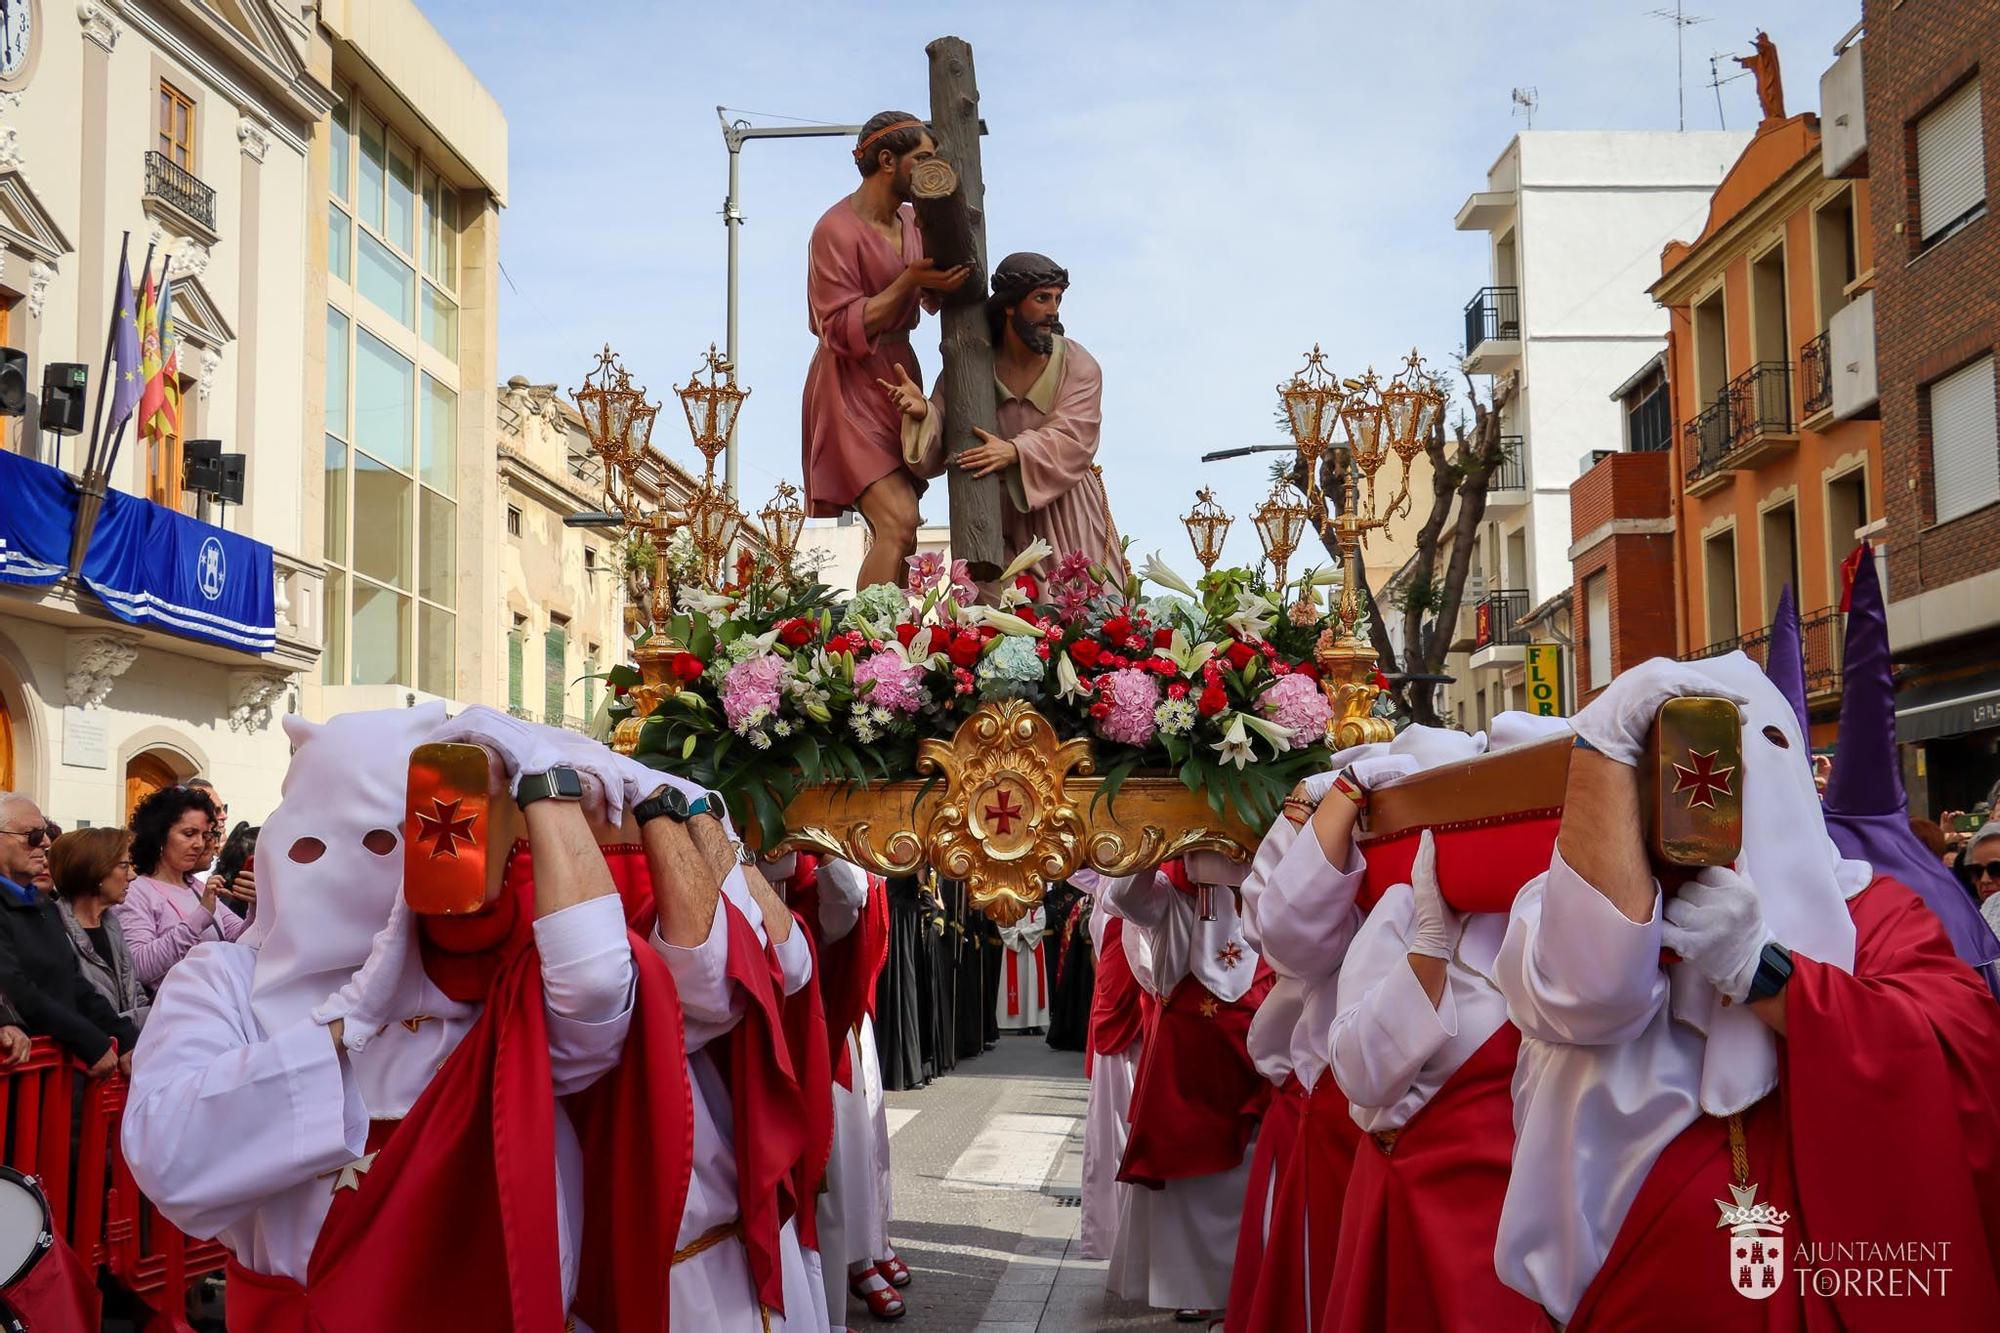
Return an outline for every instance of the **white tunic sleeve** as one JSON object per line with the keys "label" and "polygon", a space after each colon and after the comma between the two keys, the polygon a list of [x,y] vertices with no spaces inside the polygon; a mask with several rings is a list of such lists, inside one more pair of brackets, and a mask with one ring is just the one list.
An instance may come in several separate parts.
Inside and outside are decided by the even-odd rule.
{"label": "white tunic sleeve", "polygon": [[1330,1067],[1339,1086],[1357,1110],[1388,1109],[1408,1094],[1427,1063],[1459,1029],[1452,987],[1446,986],[1435,1009],[1407,961],[1407,936],[1413,905],[1409,888],[1398,885],[1378,903],[1355,941],[1352,960],[1342,973],[1337,1014],[1330,1030]]}
{"label": "white tunic sleeve", "polygon": [[138,1184],[174,1225],[196,1237],[208,1238],[245,1219],[273,1196],[356,1160],[365,1152],[369,1116],[355,1077],[324,1026],[305,1020],[269,1036],[257,1029],[249,1004],[254,951],[234,944],[210,944],[193,951],[167,974],[135,1052],[133,1078],[122,1126],[122,1147]]}
{"label": "white tunic sleeve", "polygon": [[1657,885],[1652,916],[1644,923],[1634,923],[1555,854],[1548,874],[1524,887],[1512,906],[1507,932],[1497,960],[1495,981],[1508,1004],[1509,1017],[1526,1036],[1560,1044],[1603,1045],[1627,1042],[1645,1029],[1668,997],[1668,983],[1659,960],[1662,932]]}
{"label": "white tunic sleeve", "polygon": [[541,963],[555,1095],[566,1096],[590,1085],[619,1060],[630,1025],[634,987],[634,967],[621,899],[614,894],[579,903],[536,920],[533,927]]}
{"label": "white tunic sleeve", "polygon": [[1189,896],[1176,890],[1162,874],[1156,873],[1105,882],[1101,901],[1107,910],[1126,921],[1127,958],[1133,965],[1136,980],[1154,997],[1165,1000],[1190,970],[1195,922],[1195,906]]}
{"label": "white tunic sleeve", "polygon": [[719,902],[713,915],[710,932],[702,944],[690,947],[668,944],[655,929],[650,943],[666,962],[676,982],[683,1018],[687,1054],[691,1054],[730,1031],[740,1019],[744,1000],[727,977],[728,937],[726,915]]}
{"label": "white tunic sleeve", "polygon": [[1266,879],[1256,909],[1263,956],[1275,971],[1312,982],[1336,974],[1362,921],[1355,899],[1364,878],[1365,864],[1358,848],[1350,846],[1344,867],[1330,865],[1316,836],[1308,828],[1301,831]]}
{"label": "white tunic sleeve", "polygon": [[819,903],[818,922],[822,937],[830,943],[843,939],[852,931],[866,905],[870,882],[867,873],[849,862],[830,858],[820,863],[818,874]]}

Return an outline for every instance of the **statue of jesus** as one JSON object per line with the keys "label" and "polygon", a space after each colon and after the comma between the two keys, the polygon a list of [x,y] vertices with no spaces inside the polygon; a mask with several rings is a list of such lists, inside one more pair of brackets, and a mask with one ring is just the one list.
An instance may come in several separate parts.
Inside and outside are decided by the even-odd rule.
{"label": "statue of jesus", "polygon": [[903,457],[918,477],[940,476],[949,462],[977,477],[1002,474],[1011,502],[1003,513],[1003,538],[1009,560],[1039,537],[1048,543],[1054,554],[1037,572],[1045,573],[1055,559],[1078,552],[1116,581],[1127,576],[1121,545],[1095,457],[1100,435],[1102,374],[1097,362],[1080,344],[1065,337],[1059,314],[1069,273],[1044,255],[1024,252],[1008,255],[994,270],[986,310],[995,350],[995,384],[999,432],[973,429],[980,441],[949,460],[944,456],[943,401],[927,397],[899,363],[880,386],[903,417]]}

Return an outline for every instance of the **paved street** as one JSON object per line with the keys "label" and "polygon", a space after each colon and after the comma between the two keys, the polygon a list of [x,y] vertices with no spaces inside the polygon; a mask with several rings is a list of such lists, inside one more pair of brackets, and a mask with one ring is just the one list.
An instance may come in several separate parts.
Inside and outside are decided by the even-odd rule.
{"label": "paved street", "polygon": [[[893,1244],[913,1270],[913,1283],[903,1293],[910,1309],[899,1327],[940,1333],[1068,1333],[1069,1329],[1175,1329],[1171,1314],[1111,1298],[1103,1290],[1105,1264],[1077,1254],[1086,1087],[1082,1055],[1052,1051],[1040,1037],[1004,1037],[997,1049],[973,1059],[923,1090],[888,1094],[894,1173]],[[850,1300],[849,1322],[857,1331],[881,1327],[860,1302]]]}

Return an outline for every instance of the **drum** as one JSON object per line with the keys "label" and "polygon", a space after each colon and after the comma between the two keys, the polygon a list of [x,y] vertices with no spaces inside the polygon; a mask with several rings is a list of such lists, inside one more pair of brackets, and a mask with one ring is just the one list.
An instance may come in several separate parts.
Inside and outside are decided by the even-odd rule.
{"label": "drum", "polygon": [[0,1290],[11,1287],[27,1276],[55,1244],[49,1206],[37,1179],[0,1164]]}

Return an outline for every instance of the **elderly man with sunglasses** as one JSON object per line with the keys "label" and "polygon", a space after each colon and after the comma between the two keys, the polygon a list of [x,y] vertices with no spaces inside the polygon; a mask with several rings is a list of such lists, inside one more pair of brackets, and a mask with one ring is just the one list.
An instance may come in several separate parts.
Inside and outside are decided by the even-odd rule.
{"label": "elderly man with sunglasses", "polygon": [[[130,1052],[137,1039],[137,1028],[120,1014],[85,979],[70,947],[59,908],[52,897],[33,888],[35,880],[48,874],[49,823],[33,800],[17,793],[0,793],[0,990],[21,1014],[29,1031],[50,1036],[86,1066],[92,1078],[130,1070]],[[25,1036],[18,1029],[0,1028],[0,1052],[13,1064],[26,1054]]]}

